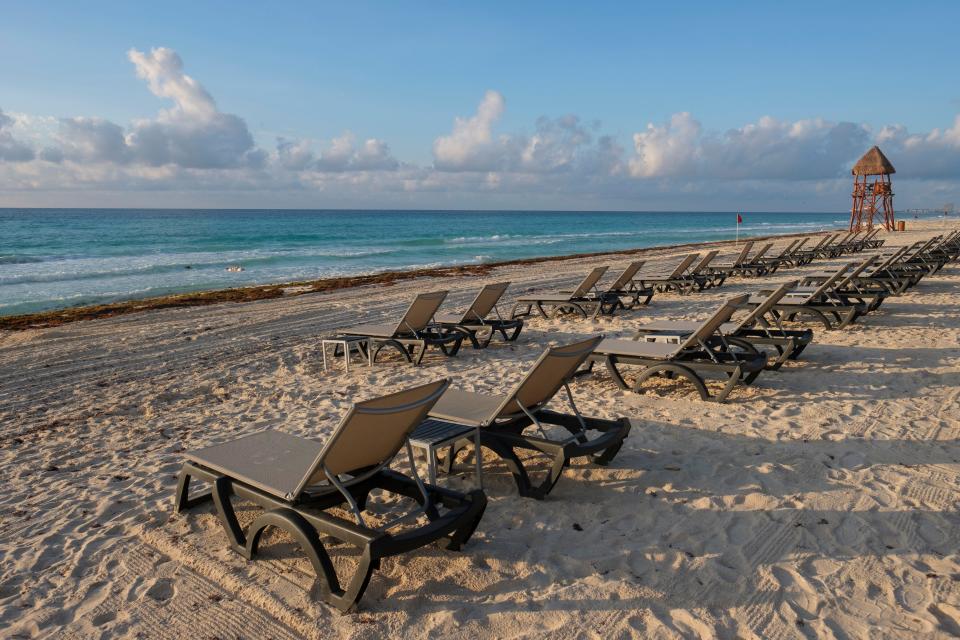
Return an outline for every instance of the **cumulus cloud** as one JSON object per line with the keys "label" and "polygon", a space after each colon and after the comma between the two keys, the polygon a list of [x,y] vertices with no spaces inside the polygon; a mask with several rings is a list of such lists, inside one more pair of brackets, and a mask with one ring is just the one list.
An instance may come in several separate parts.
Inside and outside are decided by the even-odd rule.
{"label": "cumulus cloud", "polygon": [[893,163],[901,177],[954,178],[960,174],[960,114],[957,114],[951,127],[944,129],[936,128],[926,134],[912,134],[902,125],[884,127],[877,135],[877,140]]}
{"label": "cumulus cloud", "polygon": [[71,159],[89,162],[101,162],[126,163],[132,155],[127,143],[122,127],[106,120],[98,118],[75,117],[62,119],[60,123],[60,139],[62,153]]}
{"label": "cumulus cloud", "polygon": [[119,125],[97,118],[74,117],[61,119],[59,137],[64,157],[76,161],[126,163],[160,166],[169,164],[193,169],[216,169],[260,166],[265,158],[265,153],[254,146],[253,138],[244,120],[238,116],[220,112],[211,96],[202,85],[184,72],[182,59],[172,49],[156,48],[147,53],[132,50],[127,53],[139,77],[145,80],[153,95],[173,101],[171,107],[160,111],[156,118],[136,121],[127,132]]}
{"label": "cumulus cloud", "polygon": [[274,156],[279,165],[285,169],[292,171],[300,171],[308,168],[315,162],[315,157],[308,140],[288,140],[284,138],[277,139],[277,147]]}
{"label": "cumulus cloud", "polygon": [[453,130],[450,135],[438,137],[433,143],[434,165],[441,170],[489,170],[496,167],[502,158],[502,150],[510,141],[505,138],[494,140],[492,132],[493,125],[503,114],[505,107],[505,100],[499,92],[488,89],[479,105],[476,114],[468,118],[457,117],[454,122]]}
{"label": "cumulus cloud", "polygon": [[347,131],[339,137],[333,139],[325,149],[315,163],[314,168],[323,171],[350,171],[391,170],[397,168],[398,164],[397,160],[393,157],[387,144],[381,140],[373,138],[365,140],[358,145],[353,132]]}
{"label": "cumulus cloud", "polygon": [[671,176],[690,174],[695,168],[701,153],[699,142],[702,131],[701,125],[687,111],[672,115],[670,122],[659,126],[649,123],[645,131],[633,134],[635,156],[629,162],[631,176],[644,178],[648,177]]}
{"label": "cumulus cloud", "polygon": [[308,140],[295,140],[279,139],[274,157],[280,166],[288,170],[295,171],[343,172],[350,171],[390,171],[399,168],[399,163],[393,156],[387,143],[375,138],[366,139],[358,145],[355,134],[348,130],[333,140],[317,154]]}
{"label": "cumulus cloud", "polygon": [[[349,130],[331,139],[279,138],[270,153],[258,147],[243,117],[222,112],[210,91],[185,72],[184,63],[174,50],[128,51],[136,75],[163,104],[154,117],[136,120],[124,126],[96,117],[55,118],[0,111],[0,179],[9,194],[13,190],[79,191],[112,190],[116,193],[155,190],[203,193],[259,193],[271,201],[283,194],[304,194],[297,206],[310,206],[309,195],[323,193],[322,205],[365,203],[375,206],[502,206],[614,208],[691,208],[762,200],[789,208],[792,200],[801,208],[845,207],[851,164],[872,144],[880,144],[904,178],[914,178],[915,187],[900,181],[896,192],[948,199],[960,199],[960,115],[949,127],[916,134],[897,124],[874,131],[867,125],[814,118],[788,121],[768,117],[725,131],[707,131],[691,113],[681,112],[621,138],[605,134],[600,123],[571,114],[539,118],[520,132],[498,132],[507,105],[502,93],[487,90],[472,114],[454,118],[451,130],[432,141],[433,162],[422,167],[398,161],[384,139],[359,137]],[[232,203],[221,199],[216,205],[251,204],[246,195]]]}
{"label": "cumulus cloud", "polygon": [[26,162],[32,160],[35,155],[34,150],[29,146],[17,140],[10,131],[14,122],[13,118],[6,114],[0,108],[0,162]]}
{"label": "cumulus cloud", "polygon": [[[465,171],[539,173],[562,172],[581,172],[587,174],[599,171],[619,173],[621,149],[610,136],[594,137],[600,123],[584,125],[578,116],[568,115],[553,119],[544,116],[537,120],[532,134],[494,135],[493,128],[504,112],[505,102],[501,94],[495,91],[486,91],[473,117],[456,117],[451,134],[436,138],[433,145],[434,168],[444,172]],[[490,176],[487,183],[498,184],[497,179]]]}
{"label": "cumulus cloud", "polygon": [[640,178],[806,179],[834,178],[842,175],[852,161],[869,146],[870,132],[865,126],[852,123],[832,123],[819,118],[786,123],[766,116],[753,123],[718,134],[708,133],[687,111],[673,115],[668,123],[661,125],[648,124],[646,130],[633,134],[634,155],[629,161],[630,175]]}
{"label": "cumulus cloud", "polygon": [[135,66],[137,76],[147,81],[150,89],[154,95],[171,99],[175,105],[167,114],[169,118],[179,115],[190,115],[203,121],[216,118],[217,110],[213,97],[195,80],[183,72],[183,62],[179,55],[171,49],[162,47],[152,49],[149,55],[132,48],[128,52],[128,58]]}

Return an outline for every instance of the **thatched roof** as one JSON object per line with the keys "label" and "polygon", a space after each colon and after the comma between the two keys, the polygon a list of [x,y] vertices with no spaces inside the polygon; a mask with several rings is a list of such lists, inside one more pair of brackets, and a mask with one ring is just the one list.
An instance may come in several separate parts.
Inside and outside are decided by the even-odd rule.
{"label": "thatched roof", "polygon": [[852,174],[857,175],[893,174],[896,171],[891,163],[877,146],[874,146],[862,156],[853,167]]}

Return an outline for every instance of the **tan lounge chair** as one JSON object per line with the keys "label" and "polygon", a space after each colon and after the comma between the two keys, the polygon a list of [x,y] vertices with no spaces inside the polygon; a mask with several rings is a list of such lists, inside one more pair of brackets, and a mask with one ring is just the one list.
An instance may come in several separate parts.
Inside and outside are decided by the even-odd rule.
{"label": "tan lounge chair", "polygon": [[[320,583],[320,599],[345,612],[356,605],[382,558],[410,551],[441,539],[449,550],[457,550],[471,537],[485,510],[486,498],[481,489],[463,493],[424,484],[418,477],[408,437],[447,388],[448,380],[442,380],[355,404],[324,443],[275,431],[265,431],[189,453],[179,475],[175,506],[178,513],[211,499],[232,549],[250,561],[256,555],[264,532],[272,526],[289,534],[309,559]],[[419,507],[404,516],[376,526],[365,519],[369,493],[376,488],[414,500]],[[355,574],[343,585],[321,536],[361,548]],[[244,529],[236,518],[232,497],[253,503],[264,511]],[[409,460],[409,476],[390,469],[389,464],[405,446]],[[193,480],[209,483],[210,489],[191,496],[190,487]]]}
{"label": "tan lounge chair", "polygon": [[[693,385],[702,399],[723,402],[738,383],[751,384],[766,366],[767,358],[765,353],[743,343],[727,341],[719,330],[747,300],[748,296],[744,295],[730,299],[685,339],[677,344],[641,341],[637,339],[606,339],[600,342],[590,357],[587,371],[591,371],[595,362],[603,362],[617,385],[624,389],[639,391],[645,381],[654,376],[676,377],[685,379]],[[716,375],[728,381],[722,391],[715,396],[711,396],[702,377],[706,375]],[[627,384],[617,365],[639,365],[642,369],[632,385]]]}
{"label": "tan lounge chair", "polygon": [[[576,406],[568,382],[602,338],[598,337],[579,342],[547,349],[523,379],[505,394],[486,394],[454,389],[447,390],[430,412],[430,419],[418,428],[435,434],[442,431],[445,424],[456,430],[463,425],[478,427],[481,445],[495,452],[507,465],[515,479],[520,495],[542,499],[551,491],[572,459],[588,457],[597,464],[606,465],[614,458],[631,429],[628,419],[610,420],[582,416]],[[531,451],[548,456],[551,464],[542,481],[534,486],[525,463],[517,455],[517,451]],[[560,413],[545,408],[560,390],[564,388],[572,413]],[[562,428],[567,434],[559,439],[546,431],[549,424]],[[462,445],[470,444],[469,439],[463,439]]]}
{"label": "tan lounge chair", "polygon": [[[511,313],[511,319],[530,316],[535,308],[542,317],[549,318],[565,313],[576,313],[585,318],[591,317],[595,318],[599,315],[604,300],[596,285],[610,267],[602,266],[592,269],[576,288],[570,292],[557,291],[529,295],[518,298]],[[550,308],[549,313],[544,307]]]}
{"label": "tan lounge chair", "polygon": [[419,365],[429,347],[436,346],[446,355],[453,356],[458,352],[464,338],[463,333],[447,331],[438,325],[432,323],[433,317],[447,295],[446,290],[417,295],[401,319],[395,323],[357,325],[341,330],[342,335],[368,338],[373,351],[371,362],[375,361],[377,356],[383,348],[389,346],[398,351],[408,362]]}
{"label": "tan lounge chair", "polygon": [[[501,317],[497,304],[509,286],[510,282],[486,284],[477,295],[464,313],[439,313],[434,316],[434,321],[442,327],[464,334],[471,342],[474,349],[480,349],[488,346],[494,335],[498,332],[506,342],[517,341],[524,324],[522,319],[505,319]],[[496,317],[489,317],[492,311]]]}

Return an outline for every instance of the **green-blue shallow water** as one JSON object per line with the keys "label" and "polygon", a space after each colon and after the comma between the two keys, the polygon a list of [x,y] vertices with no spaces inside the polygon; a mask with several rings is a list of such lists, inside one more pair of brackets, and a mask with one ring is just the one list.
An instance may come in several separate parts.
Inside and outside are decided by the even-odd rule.
{"label": "green-blue shallow water", "polygon": [[[601,251],[733,238],[736,230],[736,214],[727,212],[653,213],[618,212],[254,210],[0,209],[0,316],[185,292],[407,269]],[[740,236],[810,231],[846,225],[846,213],[745,213]]]}

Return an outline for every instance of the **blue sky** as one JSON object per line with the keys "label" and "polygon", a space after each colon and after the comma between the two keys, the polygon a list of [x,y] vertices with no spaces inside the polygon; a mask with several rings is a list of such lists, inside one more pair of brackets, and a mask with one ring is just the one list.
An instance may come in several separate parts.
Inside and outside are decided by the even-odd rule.
{"label": "blue sky", "polygon": [[[277,3],[278,7],[243,3],[47,3],[8,3],[0,29],[0,141],[0,205],[54,204],[59,200],[143,207],[158,190],[183,206],[234,206],[232,199],[264,206],[456,206],[460,208],[570,205],[574,208],[699,208],[715,202],[783,208],[844,209],[844,169],[874,142],[882,142],[905,179],[902,197],[917,206],[956,196],[955,171],[960,165],[960,89],[957,85],[955,31],[960,9],[956,2],[822,3],[529,3]],[[163,48],[175,55],[141,63],[165,65],[163,74],[183,74],[202,86],[220,113],[241,120],[254,146],[247,149],[233,121],[199,133],[200,123],[158,113],[171,109],[171,94],[150,90],[127,52]],[[192,162],[183,154],[131,148],[112,156],[90,139],[95,123],[113,123],[128,137],[150,118],[177,141],[185,129],[239,155]],[[455,154],[438,158],[438,139],[454,135],[454,118],[473,118],[490,90],[500,97],[488,103],[493,115],[443,148]],[[357,150],[373,139],[365,160],[321,161],[348,131]],[[283,166],[278,137],[309,157]],[[73,166],[103,165],[97,176]],[[530,151],[539,144],[543,157],[531,161]],[[726,164],[730,170],[712,171],[709,164]],[[703,181],[723,181],[704,190]]]}

